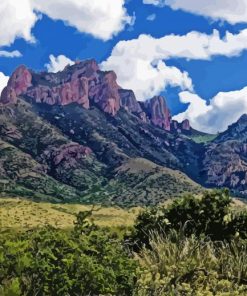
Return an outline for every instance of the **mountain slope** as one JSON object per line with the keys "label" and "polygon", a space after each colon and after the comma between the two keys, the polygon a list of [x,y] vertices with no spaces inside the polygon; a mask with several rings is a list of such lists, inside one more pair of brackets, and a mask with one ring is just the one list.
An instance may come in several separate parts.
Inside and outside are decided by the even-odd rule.
{"label": "mountain slope", "polygon": [[[0,140],[6,145],[10,145],[21,160],[13,165],[13,171],[21,169],[23,163],[31,163],[30,167],[26,166],[26,171],[32,173],[38,168],[42,172],[32,185],[25,183],[21,176],[14,177],[5,169],[2,173],[2,178],[6,178],[14,184],[28,188],[30,195],[42,194],[51,196],[55,201],[70,200],[90,203],[97,202],[109,204],[115,203],[128,205],[143,204],[154,204],[185,191],[196,192],[203,190],[201,186],[216,187],[226,186],[235,192],[247,195],[246,186],[246,145],[245,128],[247,131],[247,121],[244,117],[225,132],[216,137],[194,130],[187,119],[180,124],[173,120],[163,97],[155,97],[143,103],[137,101],[133,91],[122,89],[117,83],[115,72],[101,72],[95,60],[89,60],[66,67],[63,71],[56,73],[36,73],[22,65],[15,71],[9,80],[7,87],[3,90],[0,101]],[[13,153],[8,155],[0,153],[0,161],[14,163]],[[54,185],[42,189],[46,177]],[[8,194],[14,193],[14,185],[8,190]],[[193,140],[194,137],[201,137],[201,140]]]}
{"label": "mountain slope", "polygon": [[207,151],[204,158],[202,175],[207,185],[213,187],[227,187],[231,189],[235,195],[239,195],[245,197],[247,196],[247,115],[243,115],[237,122],[228,127],[226,131],[218,135],[214,141],[207,146]]}

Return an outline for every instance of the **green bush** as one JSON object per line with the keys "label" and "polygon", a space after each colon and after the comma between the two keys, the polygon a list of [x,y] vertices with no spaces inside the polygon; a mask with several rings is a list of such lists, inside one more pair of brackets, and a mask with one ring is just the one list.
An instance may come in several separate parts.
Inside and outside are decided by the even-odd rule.
{"label": "green bush", "polygon": [[[202,197],[189,196],[176,200],[167,207],[152,208],[144,211],[138,217],[129,241],[121,239],[119,234],[104,228],[100,228],[90,221],[91,211],[79,212],[73,231],[59,230],[48,226],[44,228],[30,230],[24,233],[0,233],[0,296],[82,296],[87,295],[98,296],[103,295],[132,296],[247,296],[247,242],[246,238],[247,224],[247,218],[246,211],[238,211],[232,207],[228,191],[206,192]],[[129,252],[126,246],[134,242],[139,243],[136,251]]]}
{"label": "green bush", "polygon": [[49,227],[42,229],[31,231],[14,239],[1,239],[0,258],[0,294],[13,296],[22,295],[30,296],[37,295],[64,295],[131,295],[134,286],[136,266],[136,262],[125,252],[119,239],[105,230],[99,228],[85,220],[88,216],[89,212],[79,214],[73,233],[69,233]]}
{"label": "green bush", "polygon": [[156,231],[161,234],[166,234],[173,230],[179,231],[181,228],[186,236],[195,235],[199,237],[202,235],[210,237],[211,240],[216,241],[228,240],[234,237],[239,237],[243,239],[247,239],[247,216],[246,211],[235,213],[232,209],[231,204],[232,200],[228,190],[217,190],[215,191],[207,192],[201,197],[190,195],[184,197],[176,200],[166,208],[165,206],[148,209],[144,211],[138,216],[131,239],[134,242],[140,247],[143,244],[147,246],[149,245],[150,232]]}

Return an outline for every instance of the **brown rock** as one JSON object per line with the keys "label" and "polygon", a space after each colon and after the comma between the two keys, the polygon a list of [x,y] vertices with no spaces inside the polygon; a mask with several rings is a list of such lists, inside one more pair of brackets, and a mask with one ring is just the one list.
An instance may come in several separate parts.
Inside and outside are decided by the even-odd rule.
{"label": "brown rock", "polygon": [[131,90],[119,89],[119,93],[121,101],[121,106],[125,108],[129,112],[138,114],[142,112],[142,111],[141,107],[139,103],[136,99],[134,92]]}
{"label": "brown rock", "polygon": [[98,105],[103,111],[114,116],[120,108],[120,97],[118,91],[120,87],[118,85],[116,81],[116,75],[113,71],[105,72],[99,71],[99,68],[95,60],[90,60],[82,62],[77,61],[74,65],[65,67],[63,71],[56,73],[30,73],[25,66],[21,66],[14,72],[9,81],[7,87],[3,90],[0,102],[1,104],[15,103],[18,96],[26,95],[32,102],[39,103],[45,103],[51,105],[67,105],[73,103],[77,103],[87,109],[90,107],[90,101],[92,101]]}
{"label": "brown rock", "polygon": [[115,73],[116,72],[110,71],[108,72],[99,72],[97,77],[89,82],[89,98],[95,102],[103,111],[112,115],[115,116],[120,108],[120,97],[118,91],[120,87],[119,86],[116,81],[117,77]]}
{"label": "brown rock", "polygon": [[66,163],[66,167],[69,168],[76,167],[79,160],[84,158],[88,156],[92,153],[92,150],[88,147],[83,146],[76,143],[71,143],[63,145],[56,149],[48,150],[44,151],[42,158],[47,159],[51,159],[55,166],[59,165],[62,161]]}
{"label": "brown rock", "polygon": [[169,110],[166,104],[164,97],[160,96],[156,96],[151,99],[144,102],[144,108],[148,117],[149,117],[153,125],[158,126],[164,129],[165,130],[170,131],[171,129],[171,115]]}
{"label": "brown rock", "polygon": [[81,105],[85,108],[89,109],[88,88],[88,82],[87,78],[78,78],[57,86],[51,87],[44,85],[39,85],[36,87],[30,88],[26,93],[27,96],[31,98],[37,103],[45,103],[51,105],[56,105],[54,104],[63,105],[67,105],[75,102]]}
{"label": "brown rock", "polygon": [[183,131],[184,130],[189,131],[191,128],[190,123],[188,119],[184,119],[186,120],[182,121],[181,126]]}
{"label": "brown rock", "polygon": [[32,76],[28,69],[23,65],[17,68],[14,72],[10,78],[8,82],[8,85],[3,89],[0,100],[0,103],[5,104],[11,104],[16,103],[17,97],[20,95],[24,94],[28,88],[32,85]]}

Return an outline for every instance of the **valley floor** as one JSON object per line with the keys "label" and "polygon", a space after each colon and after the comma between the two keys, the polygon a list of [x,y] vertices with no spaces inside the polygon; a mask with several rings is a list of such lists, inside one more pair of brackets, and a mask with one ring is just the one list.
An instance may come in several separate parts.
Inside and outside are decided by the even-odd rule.
{"label": "valley floor", "polygon": [[50,225],[57,228],[65,229],[69,229],[73,227],[76,216],[80,211],[86,211],[94,209],[92,217],[96,225],[103,226],[115,227],[128,226],[132,226],[136,217],[141,209],[139,208],[123,209],[116,207],[107,207],[73,204],[56,204],[41,202],[37,203],[32,201],[18,198],[0,198],[0,230],[17,229],[23,230],[41,226]]}

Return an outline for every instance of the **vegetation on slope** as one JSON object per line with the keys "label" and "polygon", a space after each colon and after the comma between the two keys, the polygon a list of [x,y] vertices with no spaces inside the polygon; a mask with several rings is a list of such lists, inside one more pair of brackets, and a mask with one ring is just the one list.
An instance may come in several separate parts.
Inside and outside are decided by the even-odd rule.
{"label": "vegetation on slope", "polygon": [[[182,160],[176,158],[169,149],[175,145],[181,152],[180,157],[184,158],[184,154],[189,152],[193,143],[184,139],[175,144],[176,137],[158,128],[145,124],[136,117],[123,110],[114,118],[110,117],[96,108],[86,110],[75,104],[63,107],[55,106],[32,105],[20,98],[15,106],[0,109],[0,196],[24,196],[38,200],[45,200],[57,202],[80,202],[86,204],[99,203],[107,205],[115,204],[128,206],[157,204],[164,201],[168,198],[180,196],[183,191],[194,193],[198,192],[201,188],[187,176],[177,170],[171,170],[176,168],[181,169]],[[72,145],[78,147],[89,147],[91,152],[85,156],[65,148]],[[143,166],[137,173],[134,166],[139,167]],[[196,156],[188,158],[194,163]],[[132,168],[127,170],[123,169],[128,165]],[[186,162],[186,167],[190,167],[189,163]],[[139,184],[134,184],[136,179]],[[195,166],[191,165],[193,171]],[[163,166],[172,167],[169,169]]]}

